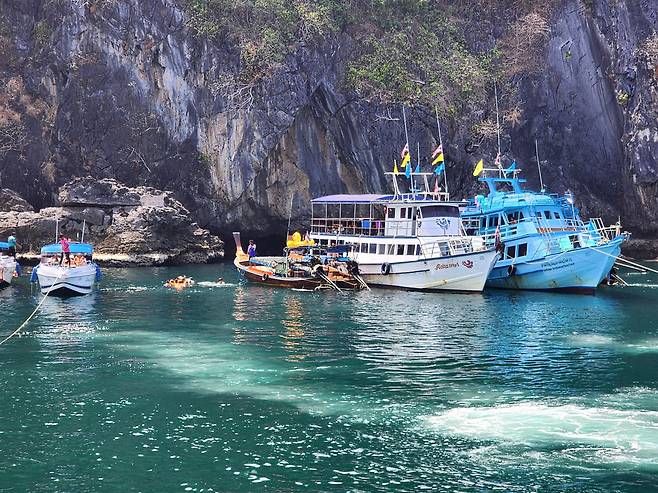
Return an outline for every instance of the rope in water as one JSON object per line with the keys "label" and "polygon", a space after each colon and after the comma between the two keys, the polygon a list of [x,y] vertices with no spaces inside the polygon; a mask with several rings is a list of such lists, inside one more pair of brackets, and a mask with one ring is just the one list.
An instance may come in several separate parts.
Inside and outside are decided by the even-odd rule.
{"label": "rope in water", "polygon": [[30,321],[36,314],[54,287],[57,281],[62,275],[64,271],[62,269],[59,274],[42,299],[34,310],[29,316],[17,329],[4,339],[0,343],[0,347],[4,344],[19,333]]}

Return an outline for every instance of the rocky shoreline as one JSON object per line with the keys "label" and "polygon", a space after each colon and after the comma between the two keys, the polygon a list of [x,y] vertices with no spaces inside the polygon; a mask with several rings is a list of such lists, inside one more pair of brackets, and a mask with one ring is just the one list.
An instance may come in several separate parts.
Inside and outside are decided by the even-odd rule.
{"label": "rocky shoreline", "polygon": [[36,262],[42,245],[55,241],[56,228],[74,240],[82,240],[83,224],[85,230],[84,241],[92,243],[95,248],[95,259],[103,266],[152,266],[219,262],[224,256],[224,244],[222,240],[196,224],[187,209],[168,192],[148,187],[128,187],[112,179],[98,180],[88,177],[74,179],[60,189],[57,207],[45,208],[37,211],[26,201],[13,191],[5,189],[0,191],[0,238],[13,234],[18,237],[19,257],[26,263]]}

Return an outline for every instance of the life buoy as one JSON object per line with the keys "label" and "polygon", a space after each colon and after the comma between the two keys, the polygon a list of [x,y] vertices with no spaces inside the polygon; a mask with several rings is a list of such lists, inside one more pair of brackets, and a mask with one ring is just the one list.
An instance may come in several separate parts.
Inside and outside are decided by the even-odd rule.
{"label": "life buoy", "polygon": [[509,265],[508,268],[508,275],[511,276],[515,275],[516,271],[516,266],[514,265]]}
{"label": "life buoy", "polygon": [[383,263],[381,267],[381,271],[382,275],[389,275],[391,270],[391,265],[388,263]]}
{"label": "life buoy", "polygon": [[269,278],[268,274],[264,273],[263,273],[261,277],[261,281],[265,281]]}

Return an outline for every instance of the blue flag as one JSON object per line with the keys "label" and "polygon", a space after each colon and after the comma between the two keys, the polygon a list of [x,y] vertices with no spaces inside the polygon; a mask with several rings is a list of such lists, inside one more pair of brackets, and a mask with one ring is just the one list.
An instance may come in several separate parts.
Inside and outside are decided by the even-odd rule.
{"label": "blue flag", "polygon": [[411,164],[410,164],[406,166],[405,171],[405,176],[408,178],[412,177],[411,176]]}
{"label": "blue flag", "polygon": [[505,175],[509,174],[507,173],[511,173],[516,169],[517,163],[516,165],[516,161],[513,161],[511,165],[504,171]]}
{"label": "blue flag", "polygon": [[437,167],[435,170],[435,174],[439,176],[445,171],[445,164],[442,164],[438,166]]}
{"label": "blue flag", "polygon": [[416,168],[415,169],[414,173],[419,174],[421,173],[421,169],[420,164],[417,164]]}

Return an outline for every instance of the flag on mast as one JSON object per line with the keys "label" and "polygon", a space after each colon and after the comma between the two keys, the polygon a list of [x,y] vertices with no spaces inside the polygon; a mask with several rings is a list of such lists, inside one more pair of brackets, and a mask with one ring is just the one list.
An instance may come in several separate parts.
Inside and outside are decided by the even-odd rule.
{"label": "flag on mast", "polygon": [[393,172],[395,175],[399,174],[399,170],[397,165],[397,161],[395,161],[394,165]]}
{"label": "flag on mast", "polygon": [[402,162],[401,163],[402,168],[406,168],[407,166],[410,162],[410,155],[407,151],[407,153],[403,158]]}
{"label": "flag on mast", "polygon": [[445,164],[442,163],[441,165],[437,166],[437,168],[435,169],[435,173],[438,177],[439,176],[445,171]]}
{"label": "flag on mast", "polygon": [[434,150],[432,154],[432,158],[434,158],[438,155],[443,154],[443,149],[441,144],[439,144],[439,146]]}
{"label": "flag on mast", "polygon": [[[408,167],[405,163],[405,175],[407,178],[411,178],[411,165],[408,165]],[[408,158],[408,155],[407,156]],[[408,163],[408,160],[407,161]],[[404,164],[404,161],[403,162]]]}
{"label": "flag on mast", "polygon": [[484,163],[482,158],[477,164],[473,172],[473,176],[479,176],[480,172],[481,174],[484,168]]}

